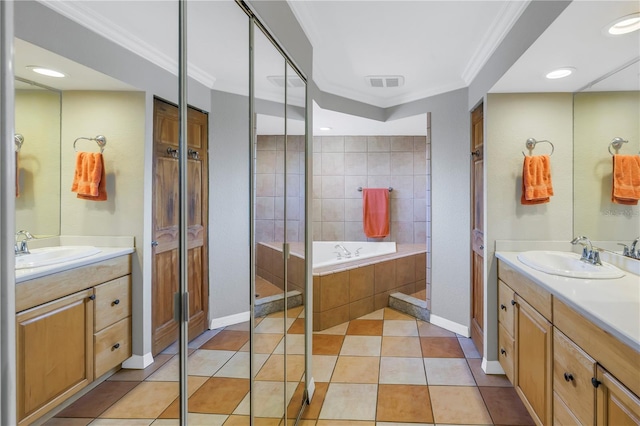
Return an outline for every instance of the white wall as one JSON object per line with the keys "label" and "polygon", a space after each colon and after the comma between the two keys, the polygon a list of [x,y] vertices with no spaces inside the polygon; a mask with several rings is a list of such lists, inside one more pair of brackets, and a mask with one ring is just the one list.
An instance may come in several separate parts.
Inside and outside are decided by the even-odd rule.
{"label": "white wall", "polygon": [[[495,257],[495,240],[530,240],[534,241],[555,240],[570,241],[573,237],[573,95],[569,93],[538,93],[534,94],[488,94],[484,106],[485,128],[484,149],[485,209],[485,328],[484,357],[488,360],[497,360],[497,261]],[[551,175],[554,193],[549,203],[536,205],[520,205],[523,158],[522,150],[528,154],[525,143],[528,138],[551,141],[556,149],[551,157]],[[539,143],[533,151],[533,155],[550,154],[550,144]]]}

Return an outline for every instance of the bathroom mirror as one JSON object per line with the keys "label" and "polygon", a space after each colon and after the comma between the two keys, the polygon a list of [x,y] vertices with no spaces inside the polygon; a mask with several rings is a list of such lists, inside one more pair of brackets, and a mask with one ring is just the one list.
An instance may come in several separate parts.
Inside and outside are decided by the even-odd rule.
{"label": "bathroom mirror", "polygon": [[[625,205],[612,203],[612,153],[633,155],[640,153],[640,127],[639,123],[640,111],[640,61],[636,61],[601,78],[587,88],[574,94],[574,235],[587,235],[592,241],[598,241],[603,248],[620,252],[623,248],[616,243],[630,244],[632,240],[640,235],[640,205]],[[617,137],[627,141],[619,146],[618,150],[610,143]]]}
{"label": "bathroom mirror", "polygon": [[17,166],[16,205],[16,230],[26,230],[38,237],[59,235],[60,231],[60,143],[61,121],[61,92],[26,79],[16,77],[15,86],[15,126],[17,137],[22,139],[21,143],[15,145]]}

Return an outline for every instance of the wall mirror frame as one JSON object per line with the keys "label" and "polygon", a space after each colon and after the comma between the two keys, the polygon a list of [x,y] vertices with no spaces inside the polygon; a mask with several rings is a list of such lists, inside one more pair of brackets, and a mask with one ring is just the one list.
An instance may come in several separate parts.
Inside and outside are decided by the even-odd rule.
{"label": "wall mirror frame", "polygon": [[[623,249],[619,244],[630,245],[633,240],[640,235],[640,206],[620,204],[612,202],[612,154],[629,155],[640,155],[640,82],[638,78],[640,71],[640,58],[636,58],[628,63],[608,73],[574,94],[574,235],[586,235],[593,241],[597,241],[599,247],[620,253]],[[616,137],[628,141],[617,146],[612,143]]]}

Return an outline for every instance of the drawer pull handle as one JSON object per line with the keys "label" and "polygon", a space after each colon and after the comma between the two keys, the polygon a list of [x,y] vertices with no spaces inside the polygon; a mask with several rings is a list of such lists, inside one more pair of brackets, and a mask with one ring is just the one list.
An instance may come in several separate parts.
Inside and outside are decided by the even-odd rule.
{"label": "drawer pull handle", "polygon": [[507,353],[505,349],[503,348],[501,348],[500,351],[501,354],[506,356]]}
{"label": "drawer pull handle", "polygon": [[594,376],[591,380],[591,382],[594,388],[598,388],[601,383],[601,381],[597,380]]}
{"label": "drawer pull handle", "polygon": [[565,381],[569,382],[574,380],[574,376],[570,373],[566,373],[565,371],[564,376]]}
{"label": "drawer pull handle", "polygon": [[113,302],[113,305],[117,305],[121,302],[120,301],[119,299],[115,299]]}
{"label": "drawer pull handle", "polygon": [[505,305],[503,304],[501,304],[500,307],[502,310],[506,311],[507,309]]}
{"label": "drawer pull handle", "polygon": [[90,301],[91,300],[95,300],[96,296],[94,295],[90,295],[92,296],[89,296]]}
{"label": "drawer pull handle", "polygon": [[120,343],[115,343],[117,344],[113,345],[113,348],[114,350],[119,348],[120,347]]}
{"label": "drawer pull handle", "polygon": [[511,305],[514,306],[516,305],[516,301],[515,300],[511,300]]}

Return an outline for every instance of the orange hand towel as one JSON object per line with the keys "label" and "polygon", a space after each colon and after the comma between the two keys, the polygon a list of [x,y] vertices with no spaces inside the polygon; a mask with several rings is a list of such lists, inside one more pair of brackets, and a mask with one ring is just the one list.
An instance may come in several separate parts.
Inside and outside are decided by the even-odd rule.
{"label": "orange hand towel", "polygon": [[76,157],[76,166],[73,184],[71,190],[77,193],[78,198],[97,201],[103,201],[107,199],[104,163],[103,157],[101,153],[95,153],[79,152]]}
{"label": "orange hand towel", "polygon": [[383,238],[389,235],[389,190],[386,188],[372,188],[370,189],[363,189],[363,223],[365,235],[370,238]]}
{"label": "orange hand towel", "polygon": [[550,158],[547,154],[542,156],[525,156],[523,166],[522,187],[521,204],[526,205],[548,203],[553,193],[553,189],[551,180],[550,165]]}
{"label": "orange hand towel", "polygon": [[632,205],[637,205],[640,198],[640,155],[613,155],[613,161],[612,192],[612,202],[617,204]]}
{"label": "orange hand towel", "polygon": [[19,174],[20,176],[19,169],[19,161],[18,163],[19,155],[19,151],[15,151],[15,169],[16,173],[15,177],[16,183],[16,190],[15,195],[17,199],[20,195]]}

